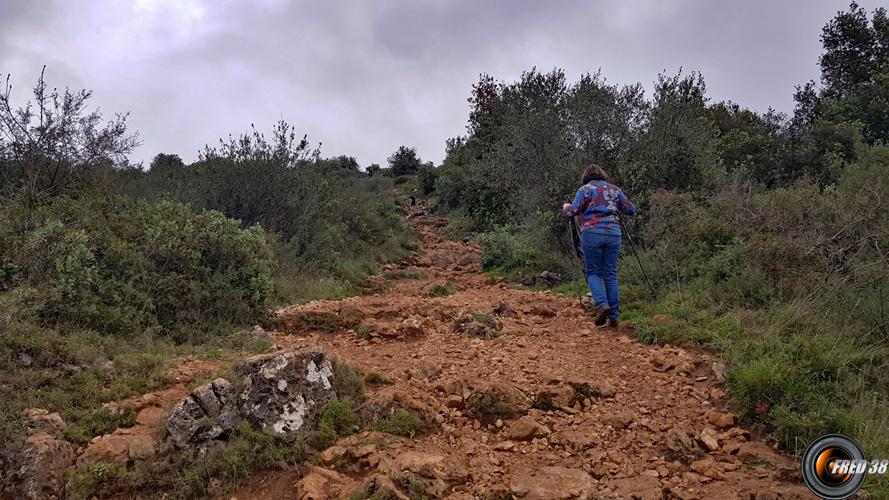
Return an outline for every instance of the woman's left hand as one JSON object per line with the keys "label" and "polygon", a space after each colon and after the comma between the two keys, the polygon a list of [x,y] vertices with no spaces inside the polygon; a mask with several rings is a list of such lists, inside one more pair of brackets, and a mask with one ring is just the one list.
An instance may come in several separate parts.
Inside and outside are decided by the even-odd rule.
{"label": "woman's left hand", "polygon": [[562,207],[563,211],[563,212],[567,210],[571,205],[570,203],[564,203]]}

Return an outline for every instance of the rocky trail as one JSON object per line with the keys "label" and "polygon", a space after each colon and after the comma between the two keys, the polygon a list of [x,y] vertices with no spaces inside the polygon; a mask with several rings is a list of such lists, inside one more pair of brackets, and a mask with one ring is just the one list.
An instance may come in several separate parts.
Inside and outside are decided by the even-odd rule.
{"label": "rocky trail", "polygon": [[400,436],[369,430],[342,438],[311,461],[293,469],[262,472],[220,499],[322,498],[593,499],[813,498],[799,480],[798,464],[737,423],[726,407],[726,393],[720,385],[726,369],[715,356],[674,347],[640,345],[626,326],[616,329],[597,329],[575,300],[519,288],[480,272],[480,251],[475,244],[450,241],[441,236],[446,218],[421,215],[408,218],[420,237],[421,250],[410,261],[388,266],[376,278],[380,293],[337,301],[318,301],[279,310],[275,332],[254,331],[275,341],[271,352],[242,361],[230,381],[220,378],[192,388],[222,368],[220,360],[182,359],[171,374],[173,386],[108,406],[134,408],[136,424],[95,438],[82,450],[52,436],[62,420],[44,410],[27,416],[36,432],[26,440],[18,473],[24,498],[51,498],[58,492],[70,467],[102,462],[127,466],[175,446],[201,452],[219,442],[244,418],[279,433],[301,435],[334,395],[330,382],[332,357],[364,371],[367,398],[355,410],[368,425],[397,413],[417,415],[427,425],[415,435]]}
{"label": "rocky trail", "polygon": [[411,439],[371,432],[346,437],[320,455],[318,463],[297,471],[263,473],[226,498],[337,498],[359,489],[380,494],[379,498],[439,497],[452,498],[720,498],[813,498],[799,480],[798,465],[740,426],[726,408],[726,394],[720,386],[724,368],[714,356],[673,347],[643,345],[632,340],[629,329],[597,329],[576,302],[546,293],[518,289],[481,273],[476,245],[449,241],[440,235],[446,218],[421,215],[410,219],[421,240],[421,251],[413,260],[384,269],[388,287],[379,294],[336,301],[318,301],[281,310],[275,340],[281,348],[323,346],[328,356],[385,376],[393,383],[368,388],[369,399],[359,410],[384,411],[398,406],[417,412],[435,425]]}

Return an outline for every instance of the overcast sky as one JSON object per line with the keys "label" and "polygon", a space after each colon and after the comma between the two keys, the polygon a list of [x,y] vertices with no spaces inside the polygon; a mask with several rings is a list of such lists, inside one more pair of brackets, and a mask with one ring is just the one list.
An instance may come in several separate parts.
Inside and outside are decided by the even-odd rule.
{"label": "overcast sky", "polygon": [[[281,117],[292,123],[314,143],[321,142],[323,156],[356,155],[360,164],[381,163],[401,144],[415,145],[424,160],[442,161],[445,139],[465,132],[470,87],[484,71],[499,80],[514,81],[524,69],[563,67],[572,82],[582,73],[599,69],[612,83],[642,82],[648,90],[659,71],[701,70],[713,101],[730,99],[756,109],[792,110],[793,85],[817,78],[820,28],[838,11],[848,7],[848,1],[808,0],[712,1],[708,0],[488,1],[351,0],[302,2],[279,0],[0,0],[0,73],[11,73],[21,103],[45,63],[50,86],[94,89],[93,103],[106,114],[130,111],[130,127],[137,129],[144,144],[133,154],[133,161],[148,160],[158,152],[175,153],[191,162],[202,145],[245,130],[253,123],[265,132]],[[868,11],[878,6],[876,1],[859,0]]]}

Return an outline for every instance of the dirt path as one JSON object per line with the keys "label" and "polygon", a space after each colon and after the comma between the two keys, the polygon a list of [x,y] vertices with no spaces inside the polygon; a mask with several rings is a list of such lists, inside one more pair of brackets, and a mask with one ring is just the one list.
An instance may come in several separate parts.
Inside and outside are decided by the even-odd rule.
{"label": "dirt path", "polygon": [[[349,437],[321,455],[318,466],[300,471],[262,474],[226,498],[321,498],[343,495],[363,484],[385,491],[388,483],[379,473],[395,479],[409,497],[410,483],[430,497],[469,498],[509,498],[508,492],[528,498],[813,498],[799,481],[796,464],[737,426],[727,412],[716,358],[676,348],[643,345],[631,340],[630,331],[597,329],[575,302],[544,293],[516,289],[480,273],[478,247],[442,239],[443,218],[423,216],[410,219],[420,236],[422,251],[415,260],[388,268],[389,276],[423,278],[390,280],[389,288],[380,294],[337,301],[320,301],[279,311],[282,326],[275,340],[283,347],[322,345],[330,355],[390,378],[394,384],[368,388],[372,400],[397,401],[437,422],[434,430],[412,438],[391,438],[372,433]],[[511,396],[526,416],[481,422],[473,414],[472,398],[491,393]],[[356,317],[364,326],[327,332],[306,330],[323,327],[331,315]],[[450,295],[434,297],[436,283],[455,290]],[[473,322],[465,313],[482,313]]]}

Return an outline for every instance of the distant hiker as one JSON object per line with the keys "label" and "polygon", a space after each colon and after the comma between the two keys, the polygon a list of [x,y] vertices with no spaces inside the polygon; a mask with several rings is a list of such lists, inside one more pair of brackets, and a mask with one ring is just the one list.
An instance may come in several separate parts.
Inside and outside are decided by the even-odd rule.
{"label": "distant hiker", "polygon": [[584,185],[579,188],[572,203],[564,203],[563,208],[564,214],[569,217],[579,216],[585,277],[597,309],[595,324],[600,327],[607,322],[610,327],[618,327],[620,312],[620,297],[617,274],[618,259],[621,246],[621,231],[618,211],[628,215],[635,215],[636,207],[625,195],[620,188],[608,182],[606,172],[598,165],[587,166],[581,179]]}
{"label": "distant hiker", "polygon": [[416,191],[415,189],[410,192],[411,207],[416,205]]}

